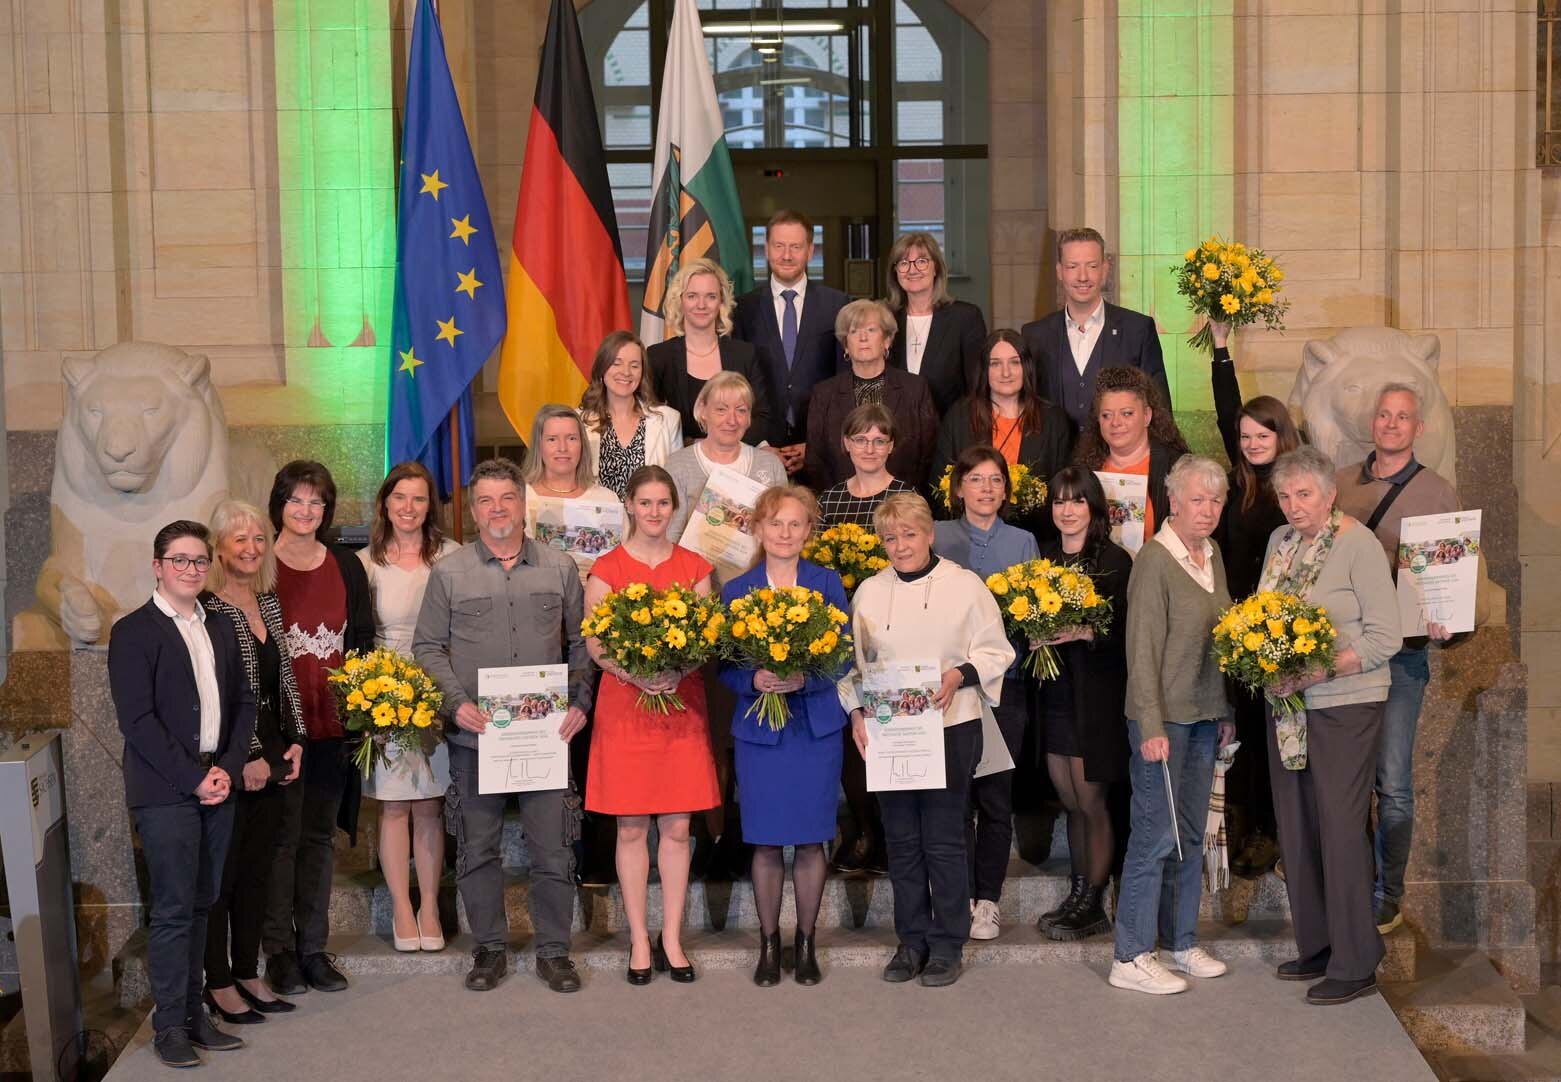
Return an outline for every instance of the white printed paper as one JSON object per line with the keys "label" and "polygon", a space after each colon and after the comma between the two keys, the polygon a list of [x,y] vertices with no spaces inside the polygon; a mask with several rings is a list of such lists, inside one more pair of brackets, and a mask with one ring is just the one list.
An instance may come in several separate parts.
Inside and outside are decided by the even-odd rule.
{"label": "white printed paper", "polygon": [[563,551],[575,561],[583,581],[597,558],[619,544],[623,531],[623,506],[620,502],[540,497],[527,499],[527,534],[539,543]]}
{"label": "white printed paper", "polygon": [[1135,557],[1145,541],[1145,525],[1148,500],[1148,477],[1143,475],[1096,471],[1096,475],[1104,490],[1108,505],[1111,539]]}
{"label": "white printed paper", "polygon": [[700,494],[696,497],[679,544],[700,554],[715,567],[719,583],[728,582],[745,573],[752,567],[758,552],[757,542],[752,534],[754,510],[759,497],[768,486],[735,470],[716,464],[712,469]]}
{"label": "white printed paper", "polygon": [[1473,631],[1479,572],[1481,510],[1404,517],[1401,522],[1396,575],[1402,633],[1406,637],[1427,635],[1427,621],[1443,624],[1451,633]]}
{"label": "white printed paper", "polygon": [[916,661],[867,664],[863,671],[860,697],[867,730],[866,774],[868,791],[920,790],[944,788],[946,781],[942,711],[931,702],[941,685],[941,672],[935,657]]}
{"label": "white printed paper", "polygon": [[478,707],[490,716],[485,730],[477,736],[479,794],[556,790],[568,787],[568,743],[558,735],[569,704],[567,664],[540,666],[485,668],[478,670]]}
{"label": "white printed paper", "polygon": [[981,721],[983,740],[983,748],[982,755],[975,768],[973,777],[977,778],[1014,769],[1016,765],[1009,750],[992,708],[983,701],[981,705],[982,714]]}

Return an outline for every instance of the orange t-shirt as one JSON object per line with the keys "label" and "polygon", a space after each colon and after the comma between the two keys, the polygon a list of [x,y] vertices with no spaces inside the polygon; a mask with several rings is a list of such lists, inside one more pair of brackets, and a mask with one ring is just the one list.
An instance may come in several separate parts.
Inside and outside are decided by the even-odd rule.
{"label": "orange t-shirt", "polygon": [[994,445],[1010,466],[1019,464],[1019,457],[1022,434],[1020,430],[1021,418],[1006,418],[994,416],[992,441]]}
{"label": "orange t-shirt", "polygon": [[[1118,473],[1148,477],[1150,464],[1150,455],[1146,454],[1140,461],[1128,466],[1119,465],[1109,458],[1103,467],[1104,472]],[[1156,524],[1152,500],[1146,498],[1144,517],[1144,542],[1153,537]]]}

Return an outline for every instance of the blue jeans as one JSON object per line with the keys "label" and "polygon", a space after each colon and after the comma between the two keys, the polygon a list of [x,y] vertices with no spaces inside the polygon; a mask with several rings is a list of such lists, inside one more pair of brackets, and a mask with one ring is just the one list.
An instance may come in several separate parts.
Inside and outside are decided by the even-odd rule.
{"label": "blue jeans", "polygon": [[1414,801],[1413,778],[1413,753],[1418,722],[1429,677],[1428,650],[1403,649],[1390,659],[1391,685],[1383,712],[1375,784],[1377,803],[1377,824],[1375,840],[1377,875],[1374,887],[1374,899],[1398,901],[1403,895],[1405,871],[1412,843]]}
{"label": "blue jeans", "polygon": [[1121,879],[1115,924],[1115,959],[1124,962],[1156,949],[1156,942],[1177,951],[1196,945],[1203,870],[1203,837],[1208,815],[1218,737],[1218,721],[1210,720],[1164,726],[1170,742],[1169,767],[1182,855],[1178,860],[1162,764],[1145,760],[1141,753],[1142,736],[1135,721],[1127,721],[1131,748],[1130,777],[1132,786],[1131,831]]}

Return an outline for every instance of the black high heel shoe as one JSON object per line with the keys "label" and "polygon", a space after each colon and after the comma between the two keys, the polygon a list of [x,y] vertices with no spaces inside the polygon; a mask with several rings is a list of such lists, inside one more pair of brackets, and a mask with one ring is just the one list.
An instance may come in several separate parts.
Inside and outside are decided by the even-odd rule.
{"label": "black high heel shoe", "polygon": [[204,992],[204,999],[207,1006],[218,1015],[224,1022],[234,1025],[245,1025],[262,1023],[266,1021],[265,1016],[257,1011],[249,1009],[239,1012],[229,1012],[218,1005],[214,998],[211,989],[207,988]]}
{"label": "black high heel shoe", "polygon": [[794,977],[797,983],[807,986],[818,985],[822,976],[816,957],[814,935],[804,935],[799,929],[794,936]]}
{"label": "black high heel shoe", "polygon": [[760,941],[760,954],[753,976],[754,983],[761,987],[773,987],[779,983],[781,971],[781,956],[780,935],[778,931],[767,936],[761,932]]}
{"label": "black high heel shoe", "polygon": [[659,933],[653,952],[653,965],[656,971],[667,972],[675,983],[693,983],[696,979],[695,969],[691,962],[685,966],[675,966],[671,965],[663,945],[663,936]]}
{"label": "black high heel shoe", "polygon": [[280,998],[268,1001],[261,999],[252,993],[241,983],[235,980],[235,986],[241,998],[255,1010],[263,1015],[288,1013],[296,1010],[296,1005]]}
{"label": "black high heel shoe", "polygon": [[632,967],[632,947],[629,955],[631,960],[626,969],[626,979],[629,984],[636,986],[643,986],[648,985],[652,982],[655,970],[655,954],[653,950],[652,966],[641,968]]}

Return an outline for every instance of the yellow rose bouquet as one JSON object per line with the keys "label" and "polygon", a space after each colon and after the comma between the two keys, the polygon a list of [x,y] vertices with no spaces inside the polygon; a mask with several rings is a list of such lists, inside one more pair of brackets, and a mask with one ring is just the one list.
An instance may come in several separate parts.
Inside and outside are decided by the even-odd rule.
{"label": "yellow rose bouquet", "polygon": [[801,558],[834,571],[840,576],[848,598],[859,584],[889,565],[881,539],[863,526],[853,523],[846,523],[815,532],[804,545]]}
{"label": "yellow rose bouquet", "polygon": [[[1220,671],[1252,691],[1262,691],[1284,718],[1304,716],[1304,697],[1298,692],[1283,696],[1272,695],[1272,688],[1317,669],[1332,670],[1337,634],[1324,608],[1310,605],[1293,593],[1259,592],[1231,606],[1214,627],[1214,652]],[[1297,769],[1305,764],[1304,724],[1296,737],[1286,737],[1293,730],[1279,725],[1280,753],[1287,766],[1298,759]]]}
{"label": "yellow rose bouquet", "polygon": [[[1089,628],[1097,634],[1104,633],[1110,626],[1112,614],[1109,600],[1099,594],[1090,575],[1075,565],[1056,564],[1049,560],[1033,560],[1014,565],[987,578],[986,585],[996,598],[1008,633],[1032,640],[1050,639],[1069,628]],[[1026,669],[1042,681],[1056,678],[1060,671],[1054,647],[1042,644],[1033,650],[1024,663]]]}
{"label": "yellow rose bouquet", "polygon": [[[657,592],[642,583],[633,583],[607,596],[583,619],[582,633],[598,639],[608,657],[631,676],[645,680],[697,668],[713,657],[725,617],[719,601],[697,595],[692,589],[677,585]],[[663,714],[683,711],[687,707],[675,691],[657,692],[642,690],[637,701],[640,708]]]}
{"label": "yellow rose bouquet", "polygon": [[[1019,513],[1030,513],[1038,510],[1044,506],[1048,493],[1048,483],[1036,474],[1029,466],[1022,464],[1008,465],[1011,494],[1007,508]],[[945,469],[937,485],[937,492],[945,511],[952,514],[953,508],[951,489],[953,466],[949,465]]]}
{"label": "yellow rose bouquet", "polygon": [[[729,603],[727,620],[720,629],[720,648],[723,659],[745,668],[765,669],[783,680],[797,675],[837,677],[853,659],[852,639],[846,627],[849,614],[827,602],[821,592],[799,586],[786,588],[761,587]],[[784,693],[769,691],[761,693],[747,714],[755,714],[775,732],[783,728],[790,717]]]}
{"label": "yellow rose bouquet", "polygon": [[[1194,314],[1238,326],[1263,321],[1270,330],[1283,329],[1283,316],[1291,303],[1277,298],[1285,275],[1275,261],[1263,251],[1240,243],[1226,243],[1216,235],[1186,251],[1183,262],[1171,268],[1176,276],[1178,293],[1187,298]],[[1190,346],[1202,351],[1213,351],[1212,331],[1207,323],[1188,340]]]}
{"label": "yellow rose bouquet", "polygon": [[443,735],[434,723],[445,698],[432,678],[414,661],[390,649],[378,648],[367,653],[349,652],[340,668],[327,670],[327,681],[336,698],[346,731],[365,734],[351,757],[366,780],[377,763],[385,759],[387,746],[394,745],[406,752],[423,752],[425,740]]}

